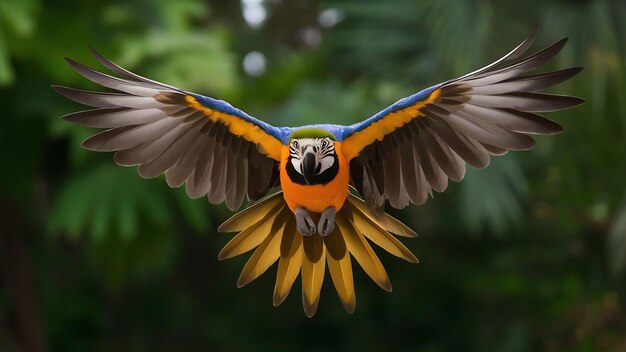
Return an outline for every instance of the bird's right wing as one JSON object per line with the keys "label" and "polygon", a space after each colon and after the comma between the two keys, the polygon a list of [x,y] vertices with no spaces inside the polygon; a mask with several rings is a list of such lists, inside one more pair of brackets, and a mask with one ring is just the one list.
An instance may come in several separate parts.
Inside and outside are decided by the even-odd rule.
{"label": "bird's right wing", "polygon": [[58,86],[52,86],[56,91],[74,101],[91,106],[95,109],[69,114],[63,119],[79,124],[105,130],[84,141],[82,145],[87,149],[98,151],[115,151],[115,162],[123,166],[139,165],[138,172],[143,178],[152,178],[164,173],[168,186],[178,187],[185,183],[188,195],[193,199],[207,195],[210,202],[217,204],[225,201],[230,209],[238,209],[247,193],[248,200],[255,200],[265,195],[269,189],[279,184],[276,164],[280,159],[282,140],[291,133],[289,128],[276,128],[253,117],[223,101],[189,92],[139,76],[124,69],[94,51],[97,60],[119,77],[97,71],[68,58],[68,63],[79,73],[95,83],[117,91],[116,93],[93,92]]}
{"label": "bird's right wing", "polygon": [[439,84],[399,101],[363,122],[344,128],[340,136],[344,153],[350,161],[352,183],[371,208],[379,210],[387,199],[394,208],[402,208],[410,203],[423,204],[433,190],[441,192],[447,188],[449,178],[457,182],[464,177],[466,162],[477,168],[486,168],[492,155],[503,155],[509,150],[527,150],[535,146],[531,134],[553,134],[563,131],[560,125],[538,114],[565,109],[581,104],[584,100],[574,97],[548,94],[536,92],[569,79],[581,71],[582,67],[574,67],[552,72],[533,74],[526,74],[539,67],[555,56],[565,44],[565,39],[521,60],[510,62],[524,54],[533,42],[534,33],[505,56],[490,65],[458,78]]}

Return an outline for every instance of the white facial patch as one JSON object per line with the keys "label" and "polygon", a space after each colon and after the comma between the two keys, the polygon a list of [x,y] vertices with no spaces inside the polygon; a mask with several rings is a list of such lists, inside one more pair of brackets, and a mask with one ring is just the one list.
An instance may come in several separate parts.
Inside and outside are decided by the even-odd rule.
{"label": "white facial patch", "polygon": [[328,169],[334,164],[335,160],[334,155],[324,157],[318,162],[320,165],[319,169],[316,169],[316,175],[318,175],[322,173]]}
{"label": "white facial patch", "polygon": [[303,175],[302,163],[301,159],[291,158],[291,163],[295,170],[302,175]]}
{"label": "white facial patch", "polygon": [[290,161],[295,170],[302,175],[303,173],[302,159],[306,153],[312,153],[315,155],[316,175],[319,175],[331,167],[335,161],[335,150],[333,141],[329,138],[300,138],[291,140],[289,147],[291,159]]}

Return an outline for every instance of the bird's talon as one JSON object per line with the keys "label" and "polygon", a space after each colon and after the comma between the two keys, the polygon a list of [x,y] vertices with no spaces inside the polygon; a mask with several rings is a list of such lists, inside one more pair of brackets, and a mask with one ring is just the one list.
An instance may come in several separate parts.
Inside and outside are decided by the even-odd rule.
{"label": "bird's talon", "polygon": [[333,207],[327,207],[322,213],[317,227],[317,231],[320,236],[324,237],[332,233],[334,229],[335,225],[335,219],[336,209]]}
{"label": "bird's talon", "polygon": [[307,210],[304,208],[300,207],[295,210],[296,225],[299,232],[304,236],[310,236],[316,233],[317,230],[314,222]]}

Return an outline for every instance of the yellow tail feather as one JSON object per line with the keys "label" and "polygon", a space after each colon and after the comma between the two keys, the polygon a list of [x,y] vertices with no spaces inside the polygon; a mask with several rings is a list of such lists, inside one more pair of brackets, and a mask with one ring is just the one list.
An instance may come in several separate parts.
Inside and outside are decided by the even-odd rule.
{"label": "yellow tail feather", "polygon": [[294,254],[288,258],[281,257],[279,263],[273,298],[273,305],[276,306],[280,305],[287,297],[301,269],[303,252],[300,239],[298,246]]}
{"label": "yellow tail feather", "polygon": [[394,234],[405,237],[417,237],[417,235],[414,231],[404,224],[392,216],[386,213],[383,213],[383,217],[384,218],[380,219],[368,209],[365,203],[358,197],[354,196],[355,197],[348,197],[347,202],[355,208],[359,210],[359,212],[366,216],[370,220],[377,223],[381,227]]}
{"label": "yellow tail feather", "polygon": [[345,212],[349,212],[349,218],[354,224],[357,229],[361,230],[364,235],[370,240],[391,254],[404,259],[410,262],[417,263],[418,261],[416,257],[398,240],[386,230],[383,228],[376,222],[358,212],[353,212],[349,205]]}
{"label": "yellow tail feather", "polygon": [[302,278],[302,298],[305,314],[309,317],[314,316],[319,303],[321,289],[327,265],[335,288],[344,307],[349,313],[353,312],[356,304],[351,257],[353,257],[373,281],[386,291],[392,291],[391,283],[383,265],[370,245],[368,240],[394,255],[410,262],[418,262],[415,257],[392,233],[408,237],[416,237],[415,233],[405,225],[387,214],[379,219],[369,210],[361,199],[350,194],[343,208],[336,213],[336,228],[329,236],[322,238],[316,235],[304,237],[297,232],[294,217],[282,197],[282,192],[278,192],[255,203],[235,215],[219,227],[220,232],[241,232],[227,243],[220,253],[219,259],[230,258],[256,248],[244,267],[237,283],[240,288],[263,274],[270,266],[279,261],[273,299],[273,305],[278,306],[286,299],[299,273]]}
{"label": "yellow tail feather", "polygon": [[330,254],[327,258],[328,262],[328,266],[334,286],[344,307],[348,313],[353,313],[356,305],[356,298],[354,289],[353,276],[350,256],[345,256],[340,260],[335,260]]}
{"label": "yellow tail feather", "polygon": [[277,204],[276,206],[272,207],[266,215],[257,222],[250,222],[250,225],[229,241],[223,248],[218,255],[218,259],[221,260],[233,257],[249,251],[259,246],[264,239],[271,233],[273,223],[279,223],[276,218],[281,212],[285,205]]}
{"label": "yellow tail feather", "polygon": [[282,196],[282,192],[278,192],[263,198],[249,205],[243,210],[235,214],[218,227],[218,232],[237,232],[242,231],[248,228],[253,224],[258,222],[267,216],[273,214],[272,208],[277,207],[281,207],[284,202]]}
{"label": "yellow tail feather", "polygon": [[326,249],[320,236],[312,236],[303,238],[304,254],[302,257],[301,278],[302,282],[302,298],[304,310],[307,317],[312,317],[316,312],[319,301],[321,289],[325,273],[326,257]]}
{"label": "yellow tail feather", "polygon": [[[237,282],[238,287],[241,287],[252,281],[265,272],[273,263],[277,261],[280,256],[280,245],[285,224],[285,223],[274,222],[270,228],[274,231],[270,231],[265,239],[257,248],[244,267]],[[277,218],[275,219],[284,218],[281,214],[287,212],[283,209]]]}
{"label": "yellow tail feather", "polygon": [[336,260],[341,260],[346,256],[347,252],[347,248],[345,240],[340,231],[336,230],[329,235],[323,238],[324,244],[328,251],[329,256],[334,258]]}
{"label": "yellow tail feather", "polygon": [[336,223],[341,230],[342,234],[345,238],[348,249],[352,255],[370,278],[383,289],[388,292],[392,291],[391,283],[387,274],[382,264],[365,238],[355,227],[354,223],[341,217],[336,217]]}

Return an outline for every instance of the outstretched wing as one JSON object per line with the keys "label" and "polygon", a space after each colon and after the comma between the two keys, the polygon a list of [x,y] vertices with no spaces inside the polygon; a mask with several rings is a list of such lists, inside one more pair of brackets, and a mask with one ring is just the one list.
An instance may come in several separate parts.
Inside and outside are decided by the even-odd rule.
{"label": "outstretched wing", "polygon": [[485,168],[489,163],[491,155],[503,155],[509,150],[527,150],[533,148],[535,142],[528,134],[554,134],[562,131],[562,126],[536,113],[555,111],[579,105],[585,101],[575,97],[548,94],[536,92],[569,79],[581,71],[582,67],[574,67],[552,72],[528,75],[527,73],[541,66],[557,54],[566,43],[564,39],[532,55],[515,62],[531,45],[534,40],[533,34],[505,56],[490,65],[458,78],[434,86],[399,101],[365,121],[345,128],[342,137],[342,149],[350,162],[352,183],[365,199],[370,207],[381,208],[387,198],[394,208],[403,208],[411,202],[419,205],[424,203],[433,190],[441,192],[447,188],[449,178],[457,182],[465,176],[465,162],[477,168]]}
{"label": "outstretched wing", "polygon": [[124,69],[94,51],[96,57],[100,63],[117,75],[113,76],[94,70],[68,58],[68,63],[79,73],[93,82],[117,91],[112,93],[86,91],[60,86],[52,86],[57,92],[75,101],[96,108],[63,116],[64,119],[82,125],[105,130],[85,140],[82,145],[87,149],[98,151],[116,151],[114,158],[116,163],[126,166],[139,165],[138,172],[142,177],[152,178],[164,173],[168,186],[178,187],[185,183],[188,195],[193,199],[207,195],[210,202],[217,204],[225,201],[230,210],[240,206],[246,194],[250,200],[258,199],[279,182],[276,162],[280,159],[281,141],[289,133],[288,128],[277,128],[256,119],[222,101],[189,92],[139,76]]}

